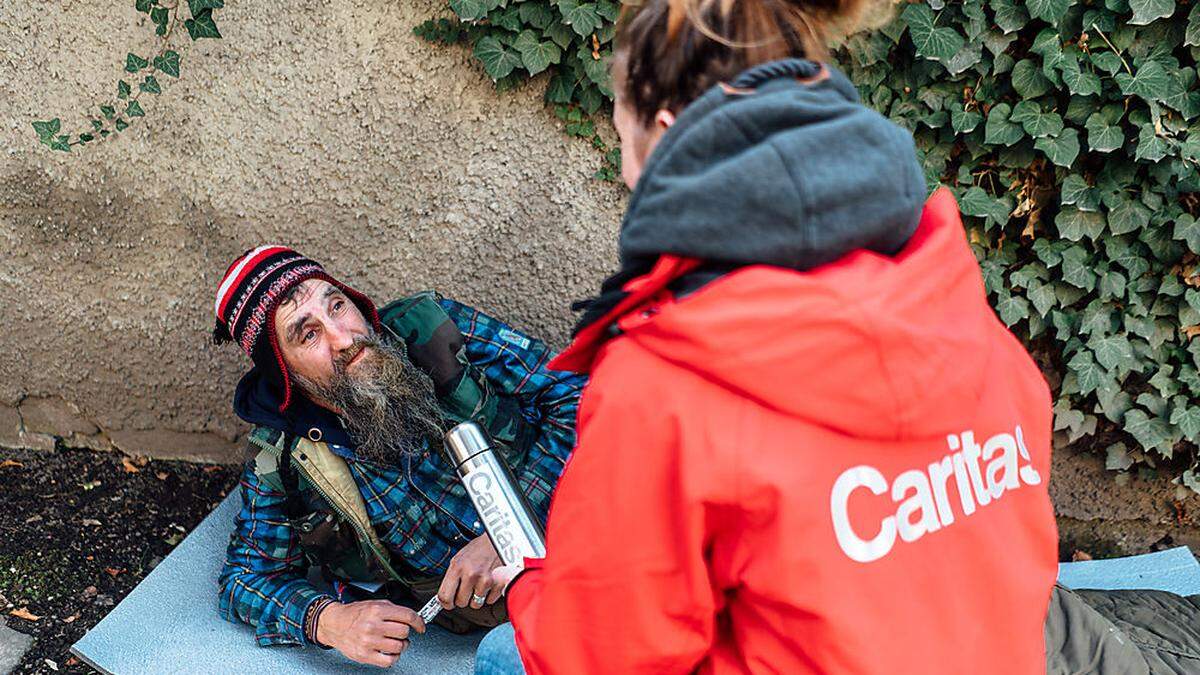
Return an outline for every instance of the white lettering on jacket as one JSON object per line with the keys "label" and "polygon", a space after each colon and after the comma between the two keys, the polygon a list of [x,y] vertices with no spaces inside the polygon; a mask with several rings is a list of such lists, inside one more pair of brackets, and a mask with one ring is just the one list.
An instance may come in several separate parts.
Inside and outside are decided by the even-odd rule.
{"label": "white lettering on jacket", "polygon": [[[890,484],[880,470],[868,465],[859,465],[846,470],[836,479],[831,492],[830,504],[833,527],[839,546],[847,556],[858,562],[869,563],[886,556],[895,546],[897,535],[903,542],[911,543],[930,533],[955,523],[947,482],[953,478],[964,518],[1025,484],[1036,485],[1041,483],[1041,476],[1032,465],[1021,427],[1017,426],[1014,434],[1000,433],[990,438],[981,446],[975,442],[973,430],[946,437],[950,453],[923,469],[902,471]],[[890,500],[896,505],[894,513],[883,518],[873,536],[868,537],[852,528],[848,505],[851,495],[862,487],[878,498],[890,492]]]}

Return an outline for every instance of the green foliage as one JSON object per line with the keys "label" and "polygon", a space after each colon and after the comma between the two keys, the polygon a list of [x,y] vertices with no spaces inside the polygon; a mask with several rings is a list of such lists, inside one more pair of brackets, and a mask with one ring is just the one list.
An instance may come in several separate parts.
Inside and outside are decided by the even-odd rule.
{"label": "green foliage", "polygon": [[611,0],[448,0],[449,7],[455,16],[427,21],[414,29],[414,34],[432,42],[468,45],[484,71],[500,90],[507,90],[536,75],[545,78],[544,100],[553,106],[568,135],[588,140],[601,156],[603,165],[594,175],[601,180],[615,180],[620,170],[619,152],[607,144],[597,131],[592,116],[607,110],[612,98],[607,66],[620,5]]}
{"label": "green foliage", "polygon": [[839,57],[864,100],[913,132],[930,188],[945,183],[958,195],[969,237],[983,268],[985,285],[999,315],[1054,370],[1055,426],[1075,442],[1090,437],[1125,438],[1104,448],[1111,468],[1122,469],[1174,458],[1187,468],[1179,481],[1200,491],[1196,451],[1200,435],[1200,156],[1200,100],[1195,63],[1200,52],[1200,5],[1169,0],[968,0],[955,4],[935,1],[910,3],[881,32],[852,38]]}
{"label": "green foliage", "polygon": [[59,135],[62,124],[59,118],[32,123],[40,142],[53,150],[69,152],[72,146],[81,145],[113,136],[128,128],[130,119],[144,116],[145,112],[139,99],[143,94],[158,95],[163,91],[155,72],[178,79],[180,71],[180,55],[168,47],[178,25],[182,24],[193,41],[202,38],[221,38],[212,13],[224,7],[224,0],[187,0],[187,11],[191,17],[185,19],[181,15],[182,0],[176,0],[175,4],[160,3],[160,0],[134,0],[137,12],[147,15],[155,28],[155,34],[160,38],[158,53],[148,58],[131,52],[127,54],[124,66],[124,73],[141,76],[135,92],[130,82],[135,80],[118,79],[116,90],[116,99],[96,105],[99,114],[86,115],[91,130],[75,134]]}

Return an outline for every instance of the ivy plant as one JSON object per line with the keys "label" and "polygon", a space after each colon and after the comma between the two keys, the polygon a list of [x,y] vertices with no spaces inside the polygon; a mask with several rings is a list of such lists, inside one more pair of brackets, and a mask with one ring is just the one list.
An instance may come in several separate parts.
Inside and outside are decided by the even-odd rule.
{"label": "ivy plant", "polygon": [[[214,11],[224,8],[224,0],[178,0],[172,4],[161,0],[135,0],[136,11],[148,16],[158,38],[158,48],[152,55],[143,56],[131,52],[127,54],[122,75],[116,82],[112,98],[98,105],[85,116],[90,127],[83,131],[63,133],[61,118],[33,122],[32,126],[41,143],[54,150],[69,152],[73,146],[82,145],[107,138],[123,131],[136,119],[146,115],[141,101],[142,95],[159,95],[166,80],[159,77],[174,79],[179,77],[181,60],[179,53],[169,48],[173,36],[181,24],[192,40],[222,37],[214,19]],[[181,15],[181,7],[187,5],[187,17]]]}
{"label": "ivy plant", "polygon": [[587,139],[602,155],[602,165],[595,175],[602,180],[614,180],[619,173],[619,149],[610,146],[596,130],[592,116],[610,110],[612,94],[607,67],[620,6],[615,0],[513,0],[449,0],[454,17],[429,20],[413,29],[423,39],[446,44],[466,44],[500,91],[510,89],[533,77],[541,75],[545,80],[544,98],[563,122],[567,135]]}
{"label": "ivy plant", "polygon": [[1200,49],[1200,5],[1166,0],[963,0],[925,0],[905,5],[885,30],[853,39],[840,56],[865,101],[913,131],[930,185],[949,184],[959,199],[971,242],[981,262],[985,285],[999,315],[1048,367],[1055,398],[1055,427],[1073,442],[1089,443],[1105,455],[1111,469],[1170,466],[1181,482],[1200,492],[1196,448],[1200,436],[1200,242],[1200,106],[1196,64]]}

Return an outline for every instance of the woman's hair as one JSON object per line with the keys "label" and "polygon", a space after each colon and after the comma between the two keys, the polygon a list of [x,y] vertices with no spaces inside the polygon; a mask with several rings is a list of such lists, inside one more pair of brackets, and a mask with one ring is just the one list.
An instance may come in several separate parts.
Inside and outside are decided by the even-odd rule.
{"label": "woman's hair", "polygon": [[614,79],[643,123],[648,125],[659,108],[677,112],[718,82],[728,81],[747,68],[760,63],[794,56],[820,61],[827,60],[829,45],[860,29],[880,24],[890,13],[890,0],[633,0],[623,6],[615,40]]}

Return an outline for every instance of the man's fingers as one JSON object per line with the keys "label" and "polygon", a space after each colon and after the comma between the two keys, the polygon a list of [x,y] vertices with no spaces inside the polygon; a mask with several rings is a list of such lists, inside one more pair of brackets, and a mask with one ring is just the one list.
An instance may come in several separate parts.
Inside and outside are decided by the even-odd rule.
{"label": "man's fingers", "polygon": [[490,605],[495,603],[503,596],[504,586],[497,583],[493,583],[490,590],[487,594],[486,604]]}
{"label": "man's fingers", "polygon": [[489,599],[493,588],[489,574],[480,576],[475,582],[470,600],[470,607],[478,609],[493,601]]}
{"label": "man's fingers", "polygon": [[407,648],[408,640],[404,639],[398,639],[386,636],[377,638],[370,643],[371,648],[384,654],[393,655],[399,655]]}
{"label": "man's fingers", "polygon": [[452,609],[455,605],[455,599],[459,585],[459,576],[452,567],[444,577],[438,591],[437,596],[441,604],[444,609]]}
{"label": "man's fingers", "polygon": [[357,661],[383,668],[388,668],[394,665],[399,656],[398,654],[387,654],[374,650],[369,649],[364,652],[352,658]]}
{"label": "man's fingers", "polygon": [[381,607],[378,617],[382,621],[398,623],[406,625],[418,630],[418,632],[424,632],[424,623],[417,612],[410,608],[386,602],[386,605]]}
{"label": "man's fingers", "polygon": [[471,606],[471,597],[474,592],[476,587],[482,579],[480,575],[474,574],[466,575],[460,580],[454,600],[456,607],[465,608]]}

